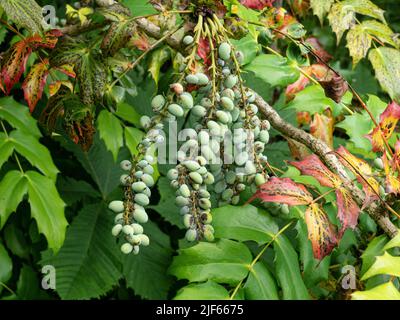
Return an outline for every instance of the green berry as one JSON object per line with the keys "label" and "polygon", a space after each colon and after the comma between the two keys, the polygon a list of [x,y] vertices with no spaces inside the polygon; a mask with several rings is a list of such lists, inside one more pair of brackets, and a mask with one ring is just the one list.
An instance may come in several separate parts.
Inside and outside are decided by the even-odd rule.
{"label": "green berry", "polygon": [[116,215],[114,219],[114,223],[119,224],[123,222],[123,218],[124,214],[122,213],[120,213]]}
{"label": "green berry", "polygon": [[123,160],[122,162],[121,160],[120,166],[122,170],[129,171],[132,169],[132,163],[128,160]]}
{"label": "green berry", "polygon": [[186,35],[183,39],[182,41],[184,45],[188,46],[189,45],[193,43],[194,39],[192,36],[188,35]]}
{"label": "green berry", "polygon": [[240,200],[240,196],[238,195],[234,196],[233,196],[231,200],[231,204],[233,205],[237,205],[238,204]]}
{"label": "green berry", "polygon": [[142,128],[147,129],[151,126],[151,121],[150,117],[146,116],[142,116],[140,119],[140,124]]}
{"label": "green berry", "polygon": [[201,215],[201,220],[203,224],[210,224],[212,221],[212,215],[208,212],[206,212]]}
{"label": "green berry", "polygon": [[194,116],[201,118],[205,116],[206,116],[207,111],[204,107],[200,105],[197,105],[193,107],[192,112]]}
{"label": "green berry", "polygon": [[191,109],[193,107],[194,103],[192,95],[189,93],[185,92],[180,95],[180,102],[183,108],[187,109]]}
{"label": "green berry", "polygon": [[197,83],[198,85],[199,80],[197,76],[195,75],[189,74],[191,75],[187,75],[185,79],[187,83],[196,85]]}
{"label": "green berry", "polygon": [[266,143],[270,142],[269,141],[269,132],[266,130],[261,130],[258,136],[258,138],[261,142]]}
{"label": "green berry", "polygon": [[209,171],[205,176],[204,178],[204,182],[206,185],[210,185],[214,183],[215,181],[213,174],[212,175]]}
{"label": "green berry", "polygon": [[289,206],[286,204],[282,204],[281,209],[280,209],[282,213],[283,214],[288,215],[290,212]]}
{"label": "green berry", "polygon": [[121,233],[123,226],[120,224],[116,224],[112,229],[112,235],[116,237],[117,236]]}
{"label": "green berry", "polygon": [[143,172],[147,174],[152,175],[154,172],[154,168],[150,165],[146,166],[144,169],[143,167]]}
{"label": "green berry", "polygon": [[137,182],[136,182],[132,184],[132,190],[137,193],[139,193],[143,192],[146,188],[147,187],[145,183],[141,181]]}
{"label": "green berry", "polygon": [[185,214],[183,217],[183,223],[185,227],[185,228],[190,229],[193,224],[193,216],[190,214]]}
{"label": "green berry", "polygon": [[190,179],[195,183],[197,184],[201,184],[203,183],[203,179],[201,175],[197,172],[190,172],[189,175]]}
{"label": "green berry", "polygon": [[170,169],[167,174],[168,179],[172,180],[176,180],[178,177],[178,170],[177,170],[173,168],[174,169]]}
{"label": "green berry", "polygon": [[235,161],[238,166],[243,166],[247,161],[249,157],[249,154],[246,152],[244,151],[240,153],[235,156]]}
{"label": "green berry", "polygon": [[266,181],[264,175],[260,174],[256,174],[255,179],[255,181],[254,179],[256,185],[258,186],[263,185]]}
{"label": "green berry", "polygon": [[149,246],[150,242],[150,240],[148,236],[144,234],[139,234],[138,236],[140,239],[140,244],[143,246]]}
{"label": "green berry", "polygon": [[209,82],[209,78],[203,73],[196,73],[195,77],[196,76],[198,80],[198,85],[203,85],[203,86],[208,84]]}
{"label": "green berry", "polygon": [[183,164],[189,171],[193,172],[199,169],[200,168],[200,164],[197,162],[192,160],[187,160],[189,161],[185,161]]}
{"label": "green berry", "polygon": [[245,173],[248,175],[255,174],[256,172],[257,171],[255,166],[253,162],[251,161],[247,161],[245,165]]}
{"label": "green berry", "polygon": [[137,223],[134,223],[130,226],[133,228],[134,234],[142,234],[144,230],[142,226],[141,225]]}
{"label": "green berry", "polygon": [[168,111],[173,115],[177,117],[182,117],[184,115],[184,111],[182,107],[180,105],[176,104],[172,104],[168,106]]}
{"label": "green berry", "polygon": [[230,89],[234,87],[237,83],[238,81],[238,77],[235,75],[230,75],[225,79],[224,83],[225,87]]}
{"label": "green berry", "polygon": [[121,247],[121,249],[122,253],[127,254],[131,253],[133,249],[133,246],[129,243],[124,243]]}
{"label": "green berry", "polygon": [[123,201],[119,201],[117,200],[109,203],[109,209],[116,213],[119,213],[124,211],[124,205]]}
{"label": "green berry", "polygon": [[130,176],[126,174],[124,174],[120,176],[120,183],[124,186],[125,186],[129,185],[130,181]]}
{"label": "green berry", "polygon": [[224,108],[225,109],[229,111],[233,110],[234,108],[234,104],[232,100],[228,97],[222,97],[221,100],[221,104]]}
{"label": "green berry", "polygon": [[231,54],[231,47],[229,43],[225,42],[224,42],[222,43],[221,43],[218,49],[218,53],[220,58],[225,61],[229,59]]}
{"label": "green berry", "polygon": [[149,197],[146,195],[142,193],[139,193],[135,195],[134,200],[136,203],[142,206],[147,206],[149,203]]}
{"label": "green berry", "polygon": [[216,112],[216,116],[219,121],[224,124],[228,123],[230,119],[228,115],[229,114],[224,111],[220,110],[219,110]]}
{"label": "green berry", "polygon": [[374,162],[375,167],[381,170],[385,167],[384,166],[383,162],[381,158],[376,158],[375,157]]}
{"label": "green berry", "polygon": [[211,201],[209,199],[205,198],[201,198],[200,200],[199,198],[199,205],[201,208],[206,210],[211,208]]}
{"label": "green berry", "polygon": [[134,229],[130,226],[132,225],[125,225],[124,227],[123,225],[122,231],[124,234],[129,235],[134,233]]}
{"label": "green berry", "polygon": [[182,196],[186,198],[189,198],[191,194],[189,187],[185,184],[184,184],[180,186],[179,191]]}
{"label": "green berry", "polygon": [[203,231],[204,239],[209,242],[215,241],[214,240],[214,230],[212,228],[208,228],[212,226],[208,225],[205,225]]}
{"label": "green berry", "polygon": [[200,103],[203,107],[208,108],[212,107],[212,101],[208,98],[202,98]]}
{"label": "green berry", "polygon": [[222,94],[221,102],[223,98],[226,97],[230,99],[232,102],[235,98],[235,95],[232,89],[225,89],[223,90],[221,96]]}
{"label": "green berry", "polygon": [[152,176],[148,174],[143,174],[143,177],[142,175],[141,180],[145,183],[147,187],[151,187],[154,186],[154,180]]}
{"label": "green berry", "polygon": [[156,95],[152,100],[151,105],[153,110],[156,111],[160,111],[164,106],[166,101],[163,95]]}
{"label": "green berry", "polygon": [[190,200],[188,198],[181,196],[177,196],[175,200],[175,202],[178,207],[182,207],[187,206],[190,204]]}
{"label": "green berry", "polygon": [[197,238],[197,231],[193,229],[189,229],[189,231],[188,229],[185,235],[186,240],[190,242],[192,242],[196,240]]}
{"label": "green berry", "polygon": [[147,222],[148,220],[148,216],[144,209],[136,209],[133,214],[134,219],[139,223],[141,223],[142,224]]}

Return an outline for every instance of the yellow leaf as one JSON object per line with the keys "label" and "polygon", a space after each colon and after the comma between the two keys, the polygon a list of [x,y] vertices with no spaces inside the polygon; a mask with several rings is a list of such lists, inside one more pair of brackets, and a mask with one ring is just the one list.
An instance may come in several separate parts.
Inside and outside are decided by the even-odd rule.
{"label": "yellow leaf", "polygon": [[357,291],[353,293],[352,294],[352,300],[400,300],[400,293],[393,284],[392,282],[388,282],[373,288],[373,289],[365,291]]}

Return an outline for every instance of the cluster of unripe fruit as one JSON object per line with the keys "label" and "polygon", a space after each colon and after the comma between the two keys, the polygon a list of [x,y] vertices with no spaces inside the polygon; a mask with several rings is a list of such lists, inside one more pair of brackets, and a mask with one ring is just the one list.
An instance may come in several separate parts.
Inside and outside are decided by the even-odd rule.
{"label": "cluster of unripe fruit", "polygon": [[207,190],[207,186],[214,183],[214,177],[206,168],[207,161],[203,156],[198,156],[193,159],[184,160],[174,168],[169,170],[167,176],[171,181],[171,186],[176,189],[176,196],[175,203],[180,209],[184,224],[187,229],[185,237],[187,241],[191,242],[197,240],[204,239],[208,241],[213,241],[214,237],[214,230],[211,225],[212,217],[210,212],[211,208],[210,194]]}
{"label": "cluster of unripe fruit", "polygon": [[154,170],[151,164],[154,158],[148,155],[134,166],[129,160],[123,160],[120,164],[121,168],[128,173],[121,175],[120,180],[125,189],[125,202],[117,200],[110,202],[109,209],[116,213],[114,221],[115,225],[112,229],[112,235],[116,237],[123,235],[125,241],[121,246],[121,251],[125,254],[133,253],[138,254],[141,246],[148,246],[150,242],[148,236],[143,233],[144,231],[142,225],[148,221],[148,216],[145,210],[150,201],[151,192],[150,188],[154,186],[154,181],[152,176]]}

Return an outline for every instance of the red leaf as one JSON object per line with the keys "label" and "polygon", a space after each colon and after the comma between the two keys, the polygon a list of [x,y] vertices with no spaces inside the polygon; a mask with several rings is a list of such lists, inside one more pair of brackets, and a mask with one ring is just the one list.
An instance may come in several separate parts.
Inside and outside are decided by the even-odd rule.
{"label": "red leaf", "polygon": [[364,203],[362,209],[366,206],[373,201],[380,199],[377,194],[379,194],[379,183],[373,178],[372,173],[372,169],[369,164],[365,161],[351,154],[345,147],[341,146],[337,149],[337,153],[340,155],[339,159],[343,165],[350,169],[356,176],[360,184],[362,184],[363,188],[366,198]]}
{"label": "red leaf", "polygon": [[301,126],[310,124],[311,120],[311,116],[309,112],[303,111],[301,111],[296,113],[296,117],[297,123]]}
{"label": "red leaf", "polygon": [[308,233],[308,237],[312,244],[313,253],[315,258],[320,260],[329,255],[338,242],[338,240],[333,226],[329,220],[326,214],[318,204],[314,203],[309,206],[305,213],[305,221],[307,225]]}
{"label": "red leaf", "polygon": [[265,202],[275,202],[282,203],[294,206],[299,205],[307,205],[313,200],[312,196],[303,185],[295,183],[295,182],[288,178],[283,178],[271,177],[268,182],[260,186],[259,190],[251,198],[248,202],[251,202],[255,199],[259,199]]}
{"label": "red leaf", "polygon": [[21,77],[25,70],[27,61],[32,51],[30,47],[25,44],[27,43],[23,40],[14,44],[9,50],[6,54],[4,61],[3,67],[1,71],[1,82],[5,81],[4,82],[6,89],[6,94],[8,95],[15,84],[18,83]]}
{"label": "red leaf", "polygon": [[273,3],[276,0],[240,0],[240,3],[246,7],[249,8],[259,10],[261,10],[268,6],[268,7],[272,7]]}
{"label": "red leaf", "polygon": [[332,59],[332,56],[324,49],[322,45],[316,37],[310,37],[305,40],[305,42],[308,44],[313,48],[313,50],[322,60],[323,61],[327,63],[328,62]]}
{"label": "red leaf", "polygon": [[331,109],[327,109],[326,111],[327,115],[321,115],[318,113],[315,114],[313,120],[310,125],[310,133],[315,137],[323,141],[331,148],[333,148],[333,139],[334,123],[334,119],[330,110]]}
{"label": "red leaf", "polygon": [[400,106],[395,102],[391,102],[385,110],[380,116],[380,120],[379,127],[375,127],[371,133],[366,136],[372,143],[372,149],[374,152],[385,151],[385,144],[384,139],[387,141],[391,137],[400,118]]}
{"label": "red leaf", "polygon": [[210,46],[209,41],[205,38],[200,38],[198,47],[197,52],[198,56],[202,59],[203,59],[204,63],[206,66],[210,66],[211,65],[211,61],[209,57],[210,53]]}
{"label": "red leaf", "polygon": [[341,182],[340,178],[331,172],[314,153],[301,161],[295,162],[288,162],[300,170],[302,174],[311,176],[318,180],[321,185],[332,188],[337,188],[341,186]]}
{"label": "red leaf", "polygon": [[342,225],[342,228],[339,234],[343,234],[345,230],[349,227],[353,229],[356,227],[358,221],[358,217],[360,213],[360,209],[357,204],[352,197],[348,190],[344,188],[338,188],[336,191],[337,202],[338,208],[338,217]]}
{"label": "red leaf", "polygon": [[43,61],[34,65],[25,79],[22,86],[24,92],[24,96],[29,106],[30,111],[33,112],[35,108],[37,103],[40,99],[42,95],[44,87],[45,86],[48,74],[49,60],[45,58]]}

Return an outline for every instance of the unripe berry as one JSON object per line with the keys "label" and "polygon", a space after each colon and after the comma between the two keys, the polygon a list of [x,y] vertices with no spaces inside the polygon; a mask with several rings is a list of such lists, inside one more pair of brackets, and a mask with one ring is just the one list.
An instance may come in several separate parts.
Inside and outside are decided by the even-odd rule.
{"label": "unripe berry", "polygon": [[116,237],[117,236],[121,233],[123,226],[120,224],[116,224],[112,229],[112,235]]}
{"label": "unripe berry", "polygon": [[109,203],[109,209],[115,212],[115,213],[119,213],[124,211],[124,205],[123,201],[120,201],[116,200]]}
{"label": "unripe berry", "polygon": [[121,249],[122,253],[127,254],[131,253],[133,249],[133,246],[129,243],[124,243],[121,247]]}
{"label": "unripe berry", "polygon": [[122,162],[121,160],[120,166],[122,170],[129,171],[132,169],[132,163],[128,160],[123,160]]}

